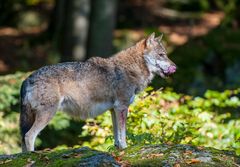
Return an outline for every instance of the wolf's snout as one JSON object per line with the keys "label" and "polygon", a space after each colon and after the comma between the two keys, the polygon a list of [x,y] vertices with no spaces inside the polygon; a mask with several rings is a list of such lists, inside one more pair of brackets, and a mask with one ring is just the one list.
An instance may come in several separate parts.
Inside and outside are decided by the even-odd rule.
{"label": "wolf's snout", "polygon": [[171,64],[168,68],[168,74],[172,74],[176,72],[176,66],[172,65]]}

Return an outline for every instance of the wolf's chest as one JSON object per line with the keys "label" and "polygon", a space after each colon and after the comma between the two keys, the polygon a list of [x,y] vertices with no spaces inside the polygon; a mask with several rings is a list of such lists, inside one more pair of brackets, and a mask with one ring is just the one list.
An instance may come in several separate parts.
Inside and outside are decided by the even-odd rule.
{"label": "wolf's chest", "polygon": [[100,102],[102,103],[98,102],[94,102],[96,103],[93,103],[89,109],[89,117],[95,117],[112,108],[113,108],[113,103],[111,102]]}

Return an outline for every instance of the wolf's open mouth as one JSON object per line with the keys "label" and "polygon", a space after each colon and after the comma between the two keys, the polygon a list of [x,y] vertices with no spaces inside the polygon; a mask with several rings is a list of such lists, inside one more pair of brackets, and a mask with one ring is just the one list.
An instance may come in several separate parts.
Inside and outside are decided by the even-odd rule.
{"label": "wolf's open mouth", "polygon": [[162,78],[166,78],[170,76],[171,74],[175,73],[176,69],[176,66],[170,65],[172,66],[169,66],[167,70],[162,68],[158,65],[156,66],[159,68],[159,72],[158,72]]}
{"label": "wolf's open mouth", "polygon": [[167,72],[158,65],[157,66],[159,70],[158,73],[162,78],[166,78],[170,76],[170,73]]}
{"label": "wolf's open mouth", "polygon": [[159,72],[159,73],[162,78],[166,78],[170,76],[171,75],[165,72],[163,72],[165,71],[161,69]]}

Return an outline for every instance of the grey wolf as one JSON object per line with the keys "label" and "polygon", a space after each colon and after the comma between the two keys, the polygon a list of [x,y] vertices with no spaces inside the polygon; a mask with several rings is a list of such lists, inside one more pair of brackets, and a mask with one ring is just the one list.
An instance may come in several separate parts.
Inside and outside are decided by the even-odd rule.
{"label": "grey wolf", "polygon": [[156,74],[164,78],[176,71],[176,65],[167,57],[167,53],[161,41],[161,36],[156,38],[154,33],[133,46],[116,54],[109,58],[103,58],[97,57],[91,58],[84,62],[67,62],[43,67],[33,73],[22,83],[20,95],[21,99],[20,126],[22,138],[22,151],[34,151],[34,143],[37,136],[47,125],[57,111],[61,110],[68,113],[74,117],[78,117],[84,120],[90,117],[95,117],[110,109],[112,118],[115,144],[119,149],[123,149],[127,147],[126,140],[126,123],[128,108],[137,93],[146,88]]}

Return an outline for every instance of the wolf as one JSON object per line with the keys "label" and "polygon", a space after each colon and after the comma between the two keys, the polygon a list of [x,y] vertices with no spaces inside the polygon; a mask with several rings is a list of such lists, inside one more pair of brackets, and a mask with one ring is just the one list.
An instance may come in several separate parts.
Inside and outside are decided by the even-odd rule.
{"label": "wolf", "polygon": [[31,74],[28,78],[23,81],[20,92],[21,105],[20,120],[20,127],[22,139],[22,152],[34,151],[34,143],[37,136],[47,125],[57,111],[61,111],[66,112],[73,116],[84,120],[88,118],[95,117],[103,113],[108,110],[110,110],[112,118],[115,146],[120,149],[127,148],[126,137],[126,122],[129,106],[133,101],[136,94],[146,88],[156,74],[164,78],[176,72],[176,65],[167,57],[167,53],[161,41],[162,36],[156,37],[154,32],[151,35],[137,43],[133,46],[116,54],[109,58],[93,57],[84,62],[67,62],[43,67]]}

